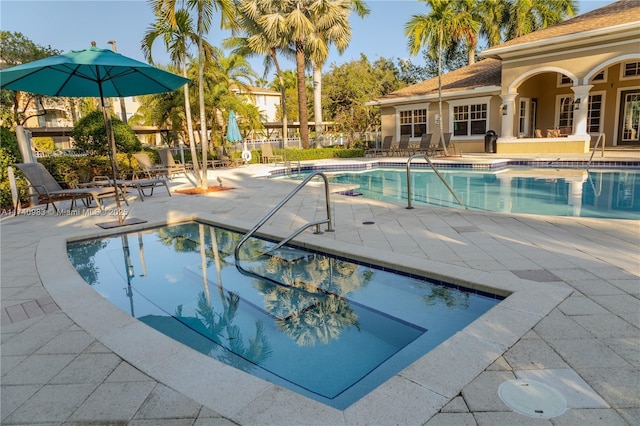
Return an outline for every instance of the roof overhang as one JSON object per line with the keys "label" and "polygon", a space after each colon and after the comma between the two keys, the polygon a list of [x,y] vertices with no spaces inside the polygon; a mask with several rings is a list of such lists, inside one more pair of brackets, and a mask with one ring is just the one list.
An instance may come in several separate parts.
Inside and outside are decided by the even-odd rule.
{"label": "roof overhang", "polygon": [[[423,95],[418,95],[403,97],[397,97],[370,101],[363,104],[366,106],[390,106],[426,102],[437,101],[439,98],[438,93],[431,93]],[[456,91],[442,92],[442,100],[464,98],[471,98],[479,96],[494,95],[499,95],[501,92],[501,86],[485,86],[471,89]]]}
{"label": "roof overhang", "polygon": [[516,56],[520,57],[540,53],[561,49],[582,48],[585,44],[604,43],[631,37],[640,38],[640,21],[638,21],[619,25],[554,37],[528,42],[514,44],[506,46],[496,46],[481,52],[479,57],[505,59]]}

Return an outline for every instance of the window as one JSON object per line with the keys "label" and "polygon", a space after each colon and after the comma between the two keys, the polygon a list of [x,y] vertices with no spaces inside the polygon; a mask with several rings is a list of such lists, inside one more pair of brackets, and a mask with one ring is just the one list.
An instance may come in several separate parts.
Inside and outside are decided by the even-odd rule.
{"label": "window", "polygon": [[604,70],[599,73],[595,75],[591,78],[589,82],[593,84],[597,83],[601,83],[606,82],[607,79],[607,75],[606,70]]}
{"label": "window", "polygon": [[591,94],[589,97],[588,106],[587,129],[587,133],[600,133],[602,129],[602,122],[603,110],[604,98],[603,94]]}
{"label": "window", "polygon": [[400,122],[400,135],[408,135],[411,137],[421,137],[423,133],[427,133],[427,111],[426,107],[421,109],[409,110],[404,110],[399,112]]}
{"label": "window", "polygon": [[529,99],[524,98],[519,101],[518,122],[518,135],[523,137],[529,134],[528,128],[529,122],[528,118],[529,110]]}
{"label": "window", "polygon": [[486,133],[487,125],[487,103],[481,104],[461,105],[453,106],[453,136],[459,136],[483,135]]}
{"label": "window", "polygon": [[563,74],[558,73],[558,81],[557,83],[558,87],[566,86],[570,86],[573,85],[573,80],[569,77]]}
{"label": "window", "polygon": [[557,99],[559,99],[559,103],[557,127],[560,128],[573,128],[573,95],[562,95]]}
{"label": "window", "polygon": [[629,63],[625,63],[623,66],[623,77],[626,78],[635,78],[640,77],[640,62],[633,62]]}

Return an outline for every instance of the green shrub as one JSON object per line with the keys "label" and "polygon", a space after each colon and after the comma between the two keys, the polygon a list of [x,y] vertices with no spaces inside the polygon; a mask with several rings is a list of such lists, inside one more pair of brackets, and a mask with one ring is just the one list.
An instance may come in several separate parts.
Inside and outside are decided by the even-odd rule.
{"label": "green shrub", "polygon": [[[97,110],[90,113],[81,119],[70,133],[74,139],[76,148],[86,151],[91,154],[105,155],[109,150],[109,145],[106,133],[104,119],[102,112]],[[142,148],[142,144],[137,138],[131,127],[115,117],[112,117],[112,124],[117,152],[139,152]]]}
{"label": "green shrub", "polygon": [[[316,148],[303,150],[297,149],[274,149],[273,151],[275,155],[282,155],[285,159],[294,161],[298,160],[302,161],[307,160],[314,160],[336,158],[355,158],[364,157],[364,149],[348,149],[337,147],[327,147],[325,148]],[[255,153],[253,153],[254,160],[256,156]]]}
{"label": "green shrub", "polygon": [[54,151],[55,147],[54,141],[52,137],[33,137],[32,140],[34,146],[38,151],[43,152],[47,154],[51,154]]}
{"label": "green shrub", "polygon": [[[18,161],[21,158],[16,137],[15,134],[8,129],[0,126],[0,208],[3,210],[12,208],[12,201],[10,189],[7,172],[7,168]],[[26,182],[20,178],[18,173],[16,173],[16,178],[18,187],[26,187]]]}

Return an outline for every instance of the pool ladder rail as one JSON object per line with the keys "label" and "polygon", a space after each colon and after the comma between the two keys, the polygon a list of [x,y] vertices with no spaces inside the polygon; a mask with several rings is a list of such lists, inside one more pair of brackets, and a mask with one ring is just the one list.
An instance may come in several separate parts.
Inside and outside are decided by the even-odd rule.
{"label": "pool ladder rail", "polygon": [[236,265],[238,265],[240,247],[253,235],[291,199],[295,195],[315,177],[319,176],[324,180],[325,193],[326,219],[309,222],[296,230],[273,247],[268,250],[257,257],[267,254],[281,247],[305,230],[313,226],[317,227],[314,234],[320,234],[324,233],[320,229],[321,224],[326,223],[327,227],[326,232],[334,232],[332,225],[332,220],[330,206],[330,198],[329,183],[326,175],[322,172],[314,172],[306,178],[255,225],[251,230],[246,233],[236,246],[234,252]]}
{"label": "pool ladder rail", "polygon": [[454,197],[459,204],[467,210],[468,210],[468,206],[461,201],[461,200],[450,185],[439,172],[428,156],[427,154],[421,154],[423,153],[410,156],[407,161],[406,167],[407,189],[407,193],[408,205],[405,209],[413,209],[412,203],[411,190],[411,163],[413,159],[423,157],[428,163],[432,169]]}

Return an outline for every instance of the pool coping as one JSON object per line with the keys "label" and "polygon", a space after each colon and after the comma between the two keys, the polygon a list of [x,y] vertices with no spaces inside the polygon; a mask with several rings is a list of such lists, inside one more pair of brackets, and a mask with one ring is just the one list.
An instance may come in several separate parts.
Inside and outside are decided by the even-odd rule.
{"label": "pool coping", "polygon": [[[345,410],[337,410],[236,369],[191,349],[140,322],[101,297],[77,274],[66,254],[66,241],[109,235],[114,231],[84,231],[72,236],[46,238],[40,241],[36,253],[36,265],[43,284],[60,308],[77,324],[129,363],[155,379],[238,423],[308,424],[313,421],[324,424],[385,423],[420,423],[433,415],[559,304],[574,290],[561,282],[541,283],[521,279],[507,271],[481,272],[477,270],[385,251],[383,259],[379,250],[323,238],[310,234],[299,235],[295,244],[316,250],[327,251],[358,260],[372,261],[381,266],[452,282],[467,287],[509,296],[482,316]],[[246,222],[229,219],[220,224],[212,214],[175,215],[172,220],[128,227],[122,232],[132,232],[161,225],[196,220],[238,230],[246,230],[252,226]],[[263,234],[283,237],[282,230],[264,226]]]}

